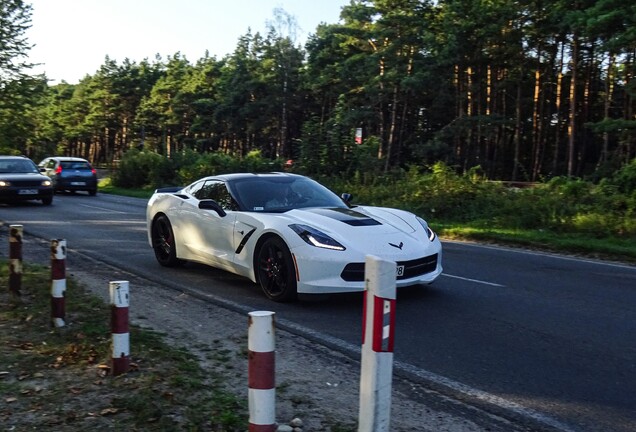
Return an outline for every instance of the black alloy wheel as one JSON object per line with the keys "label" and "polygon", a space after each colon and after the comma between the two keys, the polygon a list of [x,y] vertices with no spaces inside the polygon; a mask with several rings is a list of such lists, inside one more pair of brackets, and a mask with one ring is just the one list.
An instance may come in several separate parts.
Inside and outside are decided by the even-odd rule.
{"label": "black alloy wheel", "polygon": [[176,248],[174,234],[170,222],[167,217],[162,215],[157,218],[153,223],[152,228],[152,246],[157,260],[162,266],[171,267],[178,266],[183,262],[176,257]]}
{"label": "black alloy wheel", "polygon": [[295,300],[297,297],[297,285],[295,268],[291,254],[285,243],[278,237],[271,237],[264,242],[258,252],[257,259],[257,266],[258,280],[266,296],[273,301],[284,302]]}

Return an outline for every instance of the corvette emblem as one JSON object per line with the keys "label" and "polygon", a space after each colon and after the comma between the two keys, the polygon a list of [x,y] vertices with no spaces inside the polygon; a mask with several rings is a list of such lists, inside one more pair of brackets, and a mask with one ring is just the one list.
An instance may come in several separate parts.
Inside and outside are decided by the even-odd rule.
{"label": "corvette emblem", "polygon": [[388,244],[390,245],[401,250],[402,250],[403,244],[403,242],[400,242],[399,245],[391,243]]}

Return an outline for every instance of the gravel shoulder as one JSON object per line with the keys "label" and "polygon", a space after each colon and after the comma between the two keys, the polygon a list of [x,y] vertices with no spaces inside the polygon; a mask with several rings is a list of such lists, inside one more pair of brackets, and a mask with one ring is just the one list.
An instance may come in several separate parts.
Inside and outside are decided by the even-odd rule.
{"label": "gravel shoulder", "polygon": [[[202,366],[211,373],[221,373],[229,388],[240,397],[247,398],[247,363],[246,359],[248,316],[241,314],[159,285],[122,270],[77,254],[71,249],[67,256],[67,277],[76,279],[95,294],[108,301],[108,283],[114,280],[128,280],[130,284],[130,319],[132,324],[163,333],[168,344],[186,348],[200,358]],[[288,424],[294,417],[303,420],[303,431],[357,431],[359,396],[360,368],[359,360],[277,328],[276,337],[276,416],[278,424]],[[393,382],[390,419],[391,431],[437,431],[444,432],[513,431],[531,430],[527,427],[511,423],[503,418],[441,395],[433,390],[394,375]],[[26,235],[23,242],[23,259],[25,263],[50,265],[49,242]],[[210,360],[209,353],[212,349],[228,353],[226,361]],[[2,230],[0,241],[8,245],[6,230]],[[131,340],[131,355],[134,359],[134,340]],[[0,255],[8,257],[7,247]]]}

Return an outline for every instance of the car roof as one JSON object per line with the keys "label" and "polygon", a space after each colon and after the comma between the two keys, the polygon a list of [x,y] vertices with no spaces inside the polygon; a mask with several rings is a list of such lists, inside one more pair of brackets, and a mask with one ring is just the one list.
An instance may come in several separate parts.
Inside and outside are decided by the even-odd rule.
{"label": "car roof", "polygon": [[46,159],[53,159],[61,161],[65,161],[82,162],[88,162],[86,159],[77,157],[59,156],[53,156],[55,157],[50,157]]}
{"label": "car roof", "polygon": [[287,177],[302,178],[303,176],[296,174],[289,173],[283,172],[266,172],[264,173],[234,173],[217,175],[205,177],[206,179],[209,178],[219,179],[225,181],[231,181],[248,178],[262,178],[266,179],[268,178]]}
{"label": "car roof", "polygon": [[31,160],[25,156],[17,155],[0,155],[0,158],[4,159],[15,160]]}

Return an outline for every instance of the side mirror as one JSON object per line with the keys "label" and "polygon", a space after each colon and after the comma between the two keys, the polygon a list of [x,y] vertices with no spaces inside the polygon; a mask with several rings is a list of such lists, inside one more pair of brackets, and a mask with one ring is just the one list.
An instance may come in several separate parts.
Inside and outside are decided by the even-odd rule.
{"label": "side mirror", "polygon": [[347,204],[351,204],[352,198],[353,200],[353,195],[349,193],[344,193],[341,195],[341,199]]}
{"label": "side mirror", "polygon": [[203,210],[212,210],[216,212],[221,217],[225,217],[227,213],[221,207],[216,201],[210,199],[200,200],[198,207]]}

